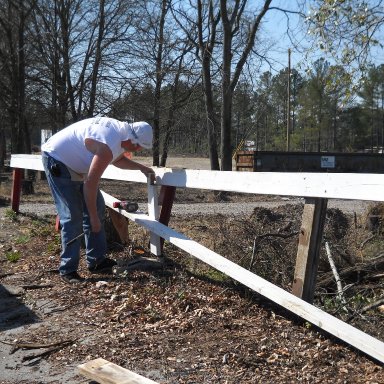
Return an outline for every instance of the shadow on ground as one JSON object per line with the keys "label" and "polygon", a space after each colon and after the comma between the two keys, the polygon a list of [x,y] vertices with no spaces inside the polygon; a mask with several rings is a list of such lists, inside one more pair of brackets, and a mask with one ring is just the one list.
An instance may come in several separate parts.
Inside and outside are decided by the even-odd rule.
{"label": "shadow on ground", "polygon": [[18,297],[23,293],[23,289],[19,287],[11,286],[5,286],[0,284],[0,332],[2,332],[23,326],[25,325],[32,324],[39,321],[39,317],[31,310],[27,307],[24,304]]}

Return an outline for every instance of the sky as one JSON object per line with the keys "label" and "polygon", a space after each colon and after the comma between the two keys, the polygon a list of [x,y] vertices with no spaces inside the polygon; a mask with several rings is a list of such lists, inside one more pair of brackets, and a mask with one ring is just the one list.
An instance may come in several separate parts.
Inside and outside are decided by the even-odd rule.
{"label": "sky", "polygon": [[[264,37],[267,37],[272,45],[268,52],[271,59],[272,66],[264,65],[265,70],[271,70],[271,72],[276,72],[288,66],[288,48],[291,48],[291,67],[296,67],[299,71],[304,70],[311,63],[322,57],[324,57],[332,63],[334,62],[331,56],[327,56],[320,49],[312,51],[310,55],[306,56],[304,48],[311,46],[306,32],[303,28],[303,24],[298,15],[289,14],[289,19],[282,11],[272,10],[266,16],[266,21],[263,26],[264,30]],[[297,10],[297,0],[273,0],[271,6],[277,7],[294,11]],[[381,47],[373,47],[371,57],[373,62],[377,65],[384,63],[384,49]],[[376,37],[384,37],[384,32]],[[290,32],[290,38],[288,37],[287,28]],[[306,9],[306,14],[309,12]]]}
{"label": "sky", "polygon": [[[263,25],[263,37],[267,38],[271,46],[268,50],[268,54],[271,58],[270,63],[272,72],[277,72],[288,66],[288,48],[291,49],[291,67],[304,65],[305,59],[304,47],[310,45],[303,30],[303,24],[298,15],[292,14],[288,15],[280,11],[272,10],[266,15],[266,21]],[[296,10],[296,1],[288,1],[276,0],[270,5],[285,9]],[[289,30],[289,36],[287,32]]]}

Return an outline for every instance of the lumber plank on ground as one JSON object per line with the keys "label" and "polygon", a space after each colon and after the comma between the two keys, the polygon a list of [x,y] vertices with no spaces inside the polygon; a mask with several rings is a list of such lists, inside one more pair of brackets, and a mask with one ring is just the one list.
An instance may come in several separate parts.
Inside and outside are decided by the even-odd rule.
{"label": "lumber plank on ground", "polygon": [[81,374],[89,379],[94,380],[101,384],[157,384],[156,382],[129,370],[108,361],[102,358],[98,358],[77,366],[80,374]]}

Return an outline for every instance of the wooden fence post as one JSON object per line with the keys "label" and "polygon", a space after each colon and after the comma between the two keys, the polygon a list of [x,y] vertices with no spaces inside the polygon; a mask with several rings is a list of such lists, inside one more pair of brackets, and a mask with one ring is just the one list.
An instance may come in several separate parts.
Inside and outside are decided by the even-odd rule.
{"label": "wooden fence post", "polygon": [[21,192],[21,188],[23,173],[23,169],[19,168],[14,168],[13,173],[13,178],[11,196],[11,207],[14,212],[19,213],[20,198]]}
{"label": "wooden fence post", "polygon": [[[119,213],[108,207],[106,207],[109,217],[111,221],[110,225],[113,227],[117,234],[119,238],[121,243],[124,245],[128,243],[129,241],[128,223],[128,219]],[[111,228],[109,228],[109,232],[107,233],[111,233]]]}
{"label": "wooden fence post", "polygon": [[[162,206],[159,219],[159,222],[167,226],[168,226],[170,219],[173,204],[176,191],[176,187],[172,186],[167,186],[165,185],[161,187],[159,200],[161,201],[161,206]],[[163,250],[164,240],[163,238],[160,239],[161,243],[161,251]]]}
{"label": "wooden fence post", "polygon": [[292,293],[296,296],[301,298],[309,303],[313,302],[316,281],[320,250],[328,200],[321,198],[306,198],[302,218],[302,223],[299,236],[299,240],[294,277],[292,288]]}

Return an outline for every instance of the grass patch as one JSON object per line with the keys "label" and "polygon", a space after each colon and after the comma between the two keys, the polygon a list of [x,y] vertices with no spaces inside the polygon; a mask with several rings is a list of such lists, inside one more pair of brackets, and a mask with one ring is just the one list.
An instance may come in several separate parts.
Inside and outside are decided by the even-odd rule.
{"label": "grass patch", "polygon": [[10,262],[15,263],[19,260],[21,256],[20,251],[14,250],[13,251],[9,251],[5,253],[6,259]]}
{"label": "grass patch", "polygon": [[11,209],[6,209],[5,213],[5,217],[13,221],[17,221],[17,213]]}
{"label": "grass patch", "polygon": [[15,241],[16,244],[24,244],[29,242],[30,240],[30,236],[25,234],[24,235],[20,235]]}

